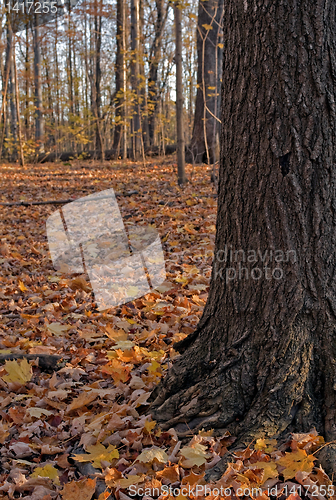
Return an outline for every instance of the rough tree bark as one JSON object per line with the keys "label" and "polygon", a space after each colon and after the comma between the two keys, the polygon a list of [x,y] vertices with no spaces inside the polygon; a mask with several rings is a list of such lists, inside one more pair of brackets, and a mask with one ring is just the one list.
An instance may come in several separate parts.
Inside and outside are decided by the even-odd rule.
{"label": "rough tree bark", "polygon": [[[262,433],[280,438],[293,431],[305,432],[314,427],[329,441],[336,439],[336,280],[335,259],[336,237],[336,164],[336,3],[305,0],[227,0],[224,19],[224,39],[221,152],[216,243],[209,297],[201,321],[194,332],[176,345],[180,354],[161,385],[153,392],[152,415],[165,428],[174,425],[180,433],[201,428],[227,429],[238,438],[238,443],[246,443]],[[325,466],[331,471],[336,462],[334,449],[329,446]]]}
{"label": "rough tree bark", "polygon": [[189,148],[194,159],[198,163],[202,162],[213,163],[216,159],[216,148],[218,143],[217,139],[220,128],[220,123],[218,122],[220,103],[220,80],[222,72],[222,31],[221,27],[223,18],[224,0],[199,0],[197,36],[197,57],[198,61],[197,76],[197,90],[195,108],[193,132]]}

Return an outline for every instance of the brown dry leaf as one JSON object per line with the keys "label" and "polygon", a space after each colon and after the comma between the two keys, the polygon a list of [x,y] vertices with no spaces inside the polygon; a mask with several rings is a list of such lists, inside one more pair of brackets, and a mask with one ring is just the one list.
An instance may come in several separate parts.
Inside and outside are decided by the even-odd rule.
{"label": "brown dry leaf", "polygon": [[73,290],[82,290],[86,292],[90,292],[91,291],[91,287],[86,281],[85,277],[82,275],[72,279],[68,284],[69,287]]}
{"label": "brown dry leaf", "polygon": [[114,486],[118,480],[122,479],[123,478],[122,473],[115,468],[112,467],[107,469],[107,473],[105,476],[105,482],[106,484],[109,488]]}
{"label": "brown dry leaf", "polygon": [[107,500],[110,496],[110,492],[106,491],[104,492],[103,492],[99,495],[98,500]]}
{"label": "brown dry leaf", "polygon": [[145,475],[141,474],[143,475],[128,475],[128,477],[117,480],[113,486],[113,487],[120,488],[127,488],[132,485],[138,484],[144,481],[145,477]]}
{"label": "brown dry leaf", "polygon": [[77,398],[73,400],[71,404],[69,404],[66,411],[68,413],[72,411],[83,407],[84,406],[91,404],[98,396],[97,392],[93,391],[85,391],[80,394]]}
{"label": "brown dry leaf", "polygon": [[128,334],[122,330],[121,329],[117,330],[114,330],[109,324],[105,329],[106,335],[112,340],[117,343],[118,342],[127,341],[128,339]]}
{"label": "brown dry leaf", "polygon": [[200,483],[204,477],[205,473],[201,474],[196,474],[192,471],[190,471],[190,473],[183,478],[182,483],[188,485],[193,486]]}
{"label": "brown dry leaf", "polygon": [[5,442],[5,441],[10,434],[9,430],[11,426],[11,424],[0,422],[0,444],[4,444]]}
{"label": "brown dry leaf", "polygon": [[291,447],[294,451],[298,449],[303,449],[307,451],[315,451],[319,447],[325,443],[324,437],[318,435],[317,431],[315,429],[309,433],[304,434],[302,433],[292,434],[292,440]]}
{"label": "brown dry leaf", "polygon": [[296,492],[292,493],[287,497],[287,500],[301,500],[301,499],[300,495]]}
{"label": "brown dry leaf", "polygon": [[83,479],[79,481],[73,481],[66,484],[61,492],[62,498],[64,500],[91,500],[96,488],[96,480],[88,478],[89,479]]}
{"label": "brown dry leaf", "polygon": [[165,479],[170,483],[174,483],[180,479],[179,467],[176,463],[175,465],[167,467],[166,467],[161,471],[156,472],[156,477],[160,479]]}

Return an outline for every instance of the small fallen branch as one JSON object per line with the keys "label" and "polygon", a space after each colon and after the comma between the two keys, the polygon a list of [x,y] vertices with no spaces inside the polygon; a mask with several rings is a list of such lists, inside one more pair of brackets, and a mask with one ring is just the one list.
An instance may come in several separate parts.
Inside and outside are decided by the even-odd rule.
{"label": "small fallen branch", "polygon": [[0,205],[5,206],[24,206],[39,205],[58,204],[62,204],[69,203],[75,201],[74,199],[68,199],[66,200],[57,200],[37,201],[31,201],[11,202],[0,202]]}
{"label": "small fallen branch", "polygon": [[5,354],[0,354],[0,363],[10,360],[25,359],[30,360],[34,360],[38,359],[38,364],[41,369],[48,370],[53,370],[57,367],[57,363],[62,359],[62,356],[57,355],[41,354],[36,354],[14,353],[9,353]]}
{"label": "small fallen branch", "polygon": [[[80,202],[87,203],[86,195],[82,198],[77,198],[58,200],[34,201],[9,202],[0,202],[0,205],[5,206],[27,206],[36,205],[65,204],[70,203],[75,201]],[[140,193],[136,190],[132,190],[126,192],[122,194],[117,192],[114,193],[116,197],[122,196],[127,197],[138,194]],[[99,201],[105,199],[111,198],[111,195],[107,196],[102,196],[98,198],[90,198],[90,202],[93,201]]]}

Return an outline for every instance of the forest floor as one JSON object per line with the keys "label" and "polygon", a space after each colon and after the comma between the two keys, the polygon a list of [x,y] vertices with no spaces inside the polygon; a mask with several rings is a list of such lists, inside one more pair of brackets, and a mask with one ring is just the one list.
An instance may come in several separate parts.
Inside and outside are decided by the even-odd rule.
{"label": "forest floor", "polygon": [[204,473],[216,464],[235,440],[229,433],[216,439],[209,430],[181,442],[173,428],[164,433],[146,412],[149,394],[163,376],[176,354],[172,345],[193,331],[200,318],[207,299],[214,243],[217,204],[214,185],[210,183],[211,169],[205,166],[187,167],[188,184],[182,189],[177,186],[175,161],[169,157],[145,163],[77,161],[26,166],[0,165],[0,203],[72,200],[97,192],[114,188],[125,224],[152,224],[159,231],[166,260],[166,281],[155,291],[124,305],[103,311],[97,309],[88,276],[68,274],[54,270],[49,254],[45,220],[62,205],[0,205],[0,450],[0,498],[83,500],[115,498],[121,500],[159,498],[168,500],[174,496],[181,500],[199,498],[211,500],[248,497],[298,500],[305,497],[322,499],[334,497],[332,482],[317,464],[315,454],[325,441],[313,431],[309,434],[292,435],[287,443],[277,446],[277,442],[261,437],[241,452],[232,455],[232,463],[219,481],[206,485]]}

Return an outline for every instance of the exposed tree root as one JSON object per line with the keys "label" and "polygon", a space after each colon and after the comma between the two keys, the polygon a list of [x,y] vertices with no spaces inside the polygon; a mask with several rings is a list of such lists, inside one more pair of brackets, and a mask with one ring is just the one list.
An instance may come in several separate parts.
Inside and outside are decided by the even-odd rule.
{"label": "exposed tree root", "polygon": [[[324,347],[318,344],[319,336],[313,341],[307,325],[298,320],[294,328],[278,339],[276,347],[272,338],[260,345],[254,344],[253,337],[246,332],[231,344],[230,348],[215,346],[213,353],[204,348],[210,344],[203,341],[201,334],[176,360],[165,379],[153,393],[151,411],[153,418],[158,421],[162,429],[174,427],[179,437],[183,438],[202,429],[214,429],[216,436],[228,431],[238,439],[234,447],[245,447],[259,437],[283,439],[291,432],[309,432],[314,428],[328,440],[335,439],[335,396],[332,383],[335,378],[331,344],[327,356]],[[329,475],[336,471],[336,455],[333,447],[320,454],[326,471]],[[223,472],[230,457],[224,457],[208,475],[210,479]]]}

